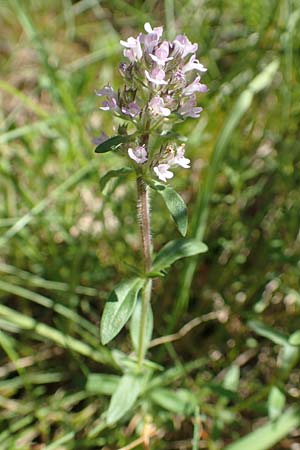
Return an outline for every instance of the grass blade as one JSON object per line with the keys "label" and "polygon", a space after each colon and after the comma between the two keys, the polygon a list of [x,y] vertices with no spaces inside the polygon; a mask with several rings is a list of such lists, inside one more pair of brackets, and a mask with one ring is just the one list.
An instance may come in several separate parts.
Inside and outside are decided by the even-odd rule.
{"label": "grass blade", "polygon": [[246,436],[240,439],[234,443],[224,448],[224,450],[267,450],[271,449],[286,436],[297,427],[300,425],[300,414],[299,410],[293,409],[291,408],[284,413],[277,421],[267,423]]}

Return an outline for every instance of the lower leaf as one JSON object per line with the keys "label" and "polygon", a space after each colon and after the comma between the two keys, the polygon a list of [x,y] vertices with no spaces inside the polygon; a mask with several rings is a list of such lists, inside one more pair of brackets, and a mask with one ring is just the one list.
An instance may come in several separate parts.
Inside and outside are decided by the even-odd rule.
{"label": "lower leaf", "polygon": [[134,405],[137,399],[141,392],[143,385],[144,380],[142,376],[137,374],[128,373],[123,376],[120,381],[111,399],[107,413],[107,418],[106,418],[108,425],[112,425],[124,416]]}

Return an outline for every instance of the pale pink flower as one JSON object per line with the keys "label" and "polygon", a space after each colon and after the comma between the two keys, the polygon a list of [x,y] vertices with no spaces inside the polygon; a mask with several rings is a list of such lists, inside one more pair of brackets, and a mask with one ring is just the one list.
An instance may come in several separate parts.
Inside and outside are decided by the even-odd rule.
{"label": "pale pink flower", "polygon": [[117,98],[117,95],[113,88],[109,85],[105,86],[102,89],[98,90],[95,91],[96,95],[102,97],[100,96],[105,96],[109,98]]}
{"label": "pale pink flower", "polygon": [[159,85],[166,85],[167,83],[168,82],[164,80],[165,76],[165,74],[164,70],[158,67],[155,67],[150,73],[146,70],[145,69],[145,74],[148,80],[154,84]]}
{"label": "pale pink flower", "polygon": [[186,118],[187,117],[198,118],[203,109],[202,107],[196,107],[196,99],[195,95],[191,95],[185,102],[181,104],[180,109],[179,107],[178,112],[182,117]]}
{"label": "pale pink flower", "polygon": [[145,31],[149,34],[156,34],[156,35],[159,40],[162,35],[163,31],[163,26],[152,28],[150,24],[148,22],[144,24],[144,27]]}
{"label": "pale pink flower", "polygon": [[160,97],[160,96],[156,96],[152,98],[149,103],[149,108],[154,115],[158,115],[166,117],[170,115],[171,113],[170,109],[165,107],[163,98]]}
{"label": "pale pink flower", "polygon": [[169,164],[162,163],[164,164],[159,164],[153,168],[154,171],[157,176],[160,180],[165,182],[169,179],[173,178],[174,174],[169,170],[168,169],[170,168]]}
{"label": "pale pink flower", "polygon": [[183,168],[190,168],[190,159],[189,159],[184,156],[185,154],[185,145],[183,144],[176,149],[176,155],[172,157],[172,158],[169,162],[169,164],[173,165],[177,165],[182,167]]}
{"label": "pale pink flower", "polygon": [[144,27],[146,32],[149,34],[145,35],[143,34],[141,35],[140,36],[140,41],[144,46],[144,48],[147,53],[151,53],[156,45],[158,44],[160,38],[161,38],[163,31],[163,27],[156,27],[152,29],[151,25],[149,23],[145,23]]}
{"label": "pale pink flower", "polygon": [[187,64],[184,65],[182,70],[183,70],[184,73],[188,72],[192,70],[197,70],[201,72],[206,72],[207,70],[207,68],[206,68],[197,60],[195,55],[192,55],[190,59]]}
{"label": "pale pink flower", "polygon": [[131,148],[128,149],[128,153],[129,157],[133,160],[138,164],[142,164],[146,162],[148,158],[147,151],[145,148],[145,145],[141,146],[137,146],[135,149]]}
{"label": "pale pink flower", "polygon": [[140,114],[141,110],[140,106],[135,102],[131,102],[126,106],[122,107],[122,112],[127,115],[129,115],[133,118],[134,118]]}
{"label": "pale pink flower", "polygon": [[109,99],[103,102],[101,107],[99,108],[105,111],[111,110],[112,111],[119,111],[119,107],[115,98],[109,98]]}
{"label": "pale pink flower", "polygon": [[195,93],[196,92],[203,92],[201,93],[207,92],[208,89],[206,85],[201,83],[200,82],[200,76],[197,76],[193,82],[191,83],[186,87],[182,90],[183,95],[189,96]]}
{"label": "pale pink flower", "polygon": [[165,65],[165,63],[173,59],[173,57],[169,57],[169,49],[170,51],[169,42],[167,41],[163,41],[159,47],[155,50],[154,54],[150,54],[150,56],[154,62],[155,61],[158,65]]}
{"label": "pale pink flower", "polygon": [[175,37],[174,43],[175,51],[177,51],[181,54],[182,58],[191,53],[192,53],[196,52],[198,48],[198,44],[194,43],[194,44],[191,43],[188,38],[184,35],[179,35]]}
{"label": "pale pink flower", "polygon": [[137,38],[129,37],[127,41],[125,41],[121,40],[120,43],[125,47],[124,52],[123,51],[125,57],[126,57],[132,62],[138,61],[142,58],[143,54],[139,37]]}

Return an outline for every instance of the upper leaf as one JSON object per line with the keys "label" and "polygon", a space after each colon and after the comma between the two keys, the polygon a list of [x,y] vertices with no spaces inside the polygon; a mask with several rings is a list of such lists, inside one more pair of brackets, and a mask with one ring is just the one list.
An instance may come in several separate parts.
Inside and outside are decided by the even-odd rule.
{"label": "upper leaf", "polygon": [[100,331],[101,341],[103,345],[107,344],[110,341],[117,335],[130,318],[135,306],[138,294],[145,280],[138,278],[124,281],[115,287],[110,296],[105,306],[102,317]]}
{"label": "upper leaf", "polygon": [[172,264],[179,259],[186,257],[193,256],[202,253],[206,252],[208,249],[206,245],[202,242],[196,239],[182,239],[171,241],[164,246],[157,255],[154,260],[153,264],[152,271],[160,271],[168,267]]}
{"label": "upper leaf", "polygon": [[196,399],[192,392],[185,389],[172,390],[164,388],[156,388],[158,389],[153,389],[150,393],[151,400],[162,408],[173,413],[177,414],[190,415],[194,409],[197,403]]}
{"label": "upper leaf", "polygon": [[105,141],[101,143],[95,148],[95,152],[98,153],[105,153],[112,150],[116,148],[121,144],[127,142],[131,140],[131,136],[125,135],[118,135],[113,137],[112,137]]}
{"label": "upper leaf", "polygon": [[188,223],[187,208],[181,196],[173,189],[171,187],[162,185],[161,183],[156,182],[151,185],[156,191],[160,193],[174,221],[175,222],[180,233],[184,236],[186,235]]}

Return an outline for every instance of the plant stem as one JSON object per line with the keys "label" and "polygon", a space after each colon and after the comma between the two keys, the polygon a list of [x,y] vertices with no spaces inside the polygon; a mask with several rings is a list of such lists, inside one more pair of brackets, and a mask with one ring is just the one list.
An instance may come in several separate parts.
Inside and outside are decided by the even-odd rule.
{"label": "plant stem", "polygon": [[[140,228],[141,242],[143,257],[144,272],[146,273],[151,270],[152,260],[152,248],[151,235],[150,214],[149,189],[142,177],[138,176],[137,180],[138,208],[138,215]],[[152,280],[148,278],[142,291],[142,303],[140,323],[138,349],[138,367],[141,368],[143,363],[144,356],[146,351],[145,346],[145,336],[147,321],[148,310],[151,299]]]}

